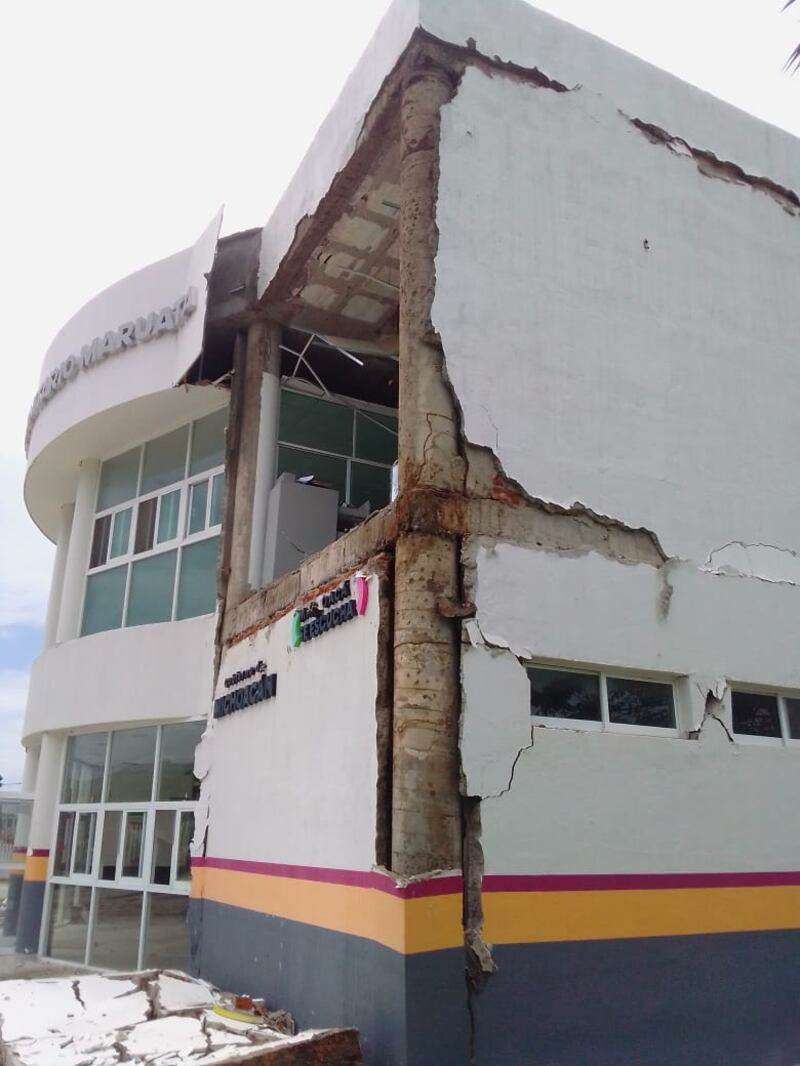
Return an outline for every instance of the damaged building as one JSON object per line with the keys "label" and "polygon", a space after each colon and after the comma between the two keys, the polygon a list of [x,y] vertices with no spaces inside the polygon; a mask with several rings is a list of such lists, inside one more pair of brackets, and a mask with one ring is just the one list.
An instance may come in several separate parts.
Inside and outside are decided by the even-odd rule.
{"label": "damaged building", "polygon": [[194,247],[116,284],[81,310],[52,343],[31,414],[26,501],[33,520],[57,546],[44,649],[34,666],[24,738],[31,814],[19,822],[17,847],[27,849],[11,915],[19,949],[99,967],[177,966],[292,1011],[302,1027],[358,1025],[367,1063],[406,1066],[445,1064],[793,1063],[800,1058],[800,672],[793,643],[800,628],[800,515],[790,487],[799,415],[800,143],[785,134],[517,0],[395,0],[265,228],[220,238],[215,218]]}

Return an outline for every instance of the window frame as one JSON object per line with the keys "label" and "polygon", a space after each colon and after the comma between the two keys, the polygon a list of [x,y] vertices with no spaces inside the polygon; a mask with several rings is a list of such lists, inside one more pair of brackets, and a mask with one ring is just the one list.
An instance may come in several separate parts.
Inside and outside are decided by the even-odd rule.
{"label": "window frame", "polygon": [[[730,718],[730,732],[736,743],[750,746],[774,748],[800,748],[800,737],[796,738],[791,737],[785,700],[789,699],[800,700],[800,694],[793,691],[728,681],[728,699]],[[733,694],[738,693],[776,698],[777,703],[780,737],[770,737],[739,733],[735,731],[733,713]]]}
{"label": "window frame", "polygon": [[[105,751],[100,799],[94,803],[67,803],[61,801],[67,768],[69,743],[65,744],[61,760],[58,797],[55,813],[38,952],[42,957],[59,958],[47,954],[54,886],[63,885],[91,889],[83,962],[79,965],[92,965],[90,958],[96,928],[98,889],[106,889],[137,892],[142,898],[137,960],[137,968],[142,969],[146,951],[151,895],[190,896],[191,878],[181,881],[177,876],[181,820],[188,814],[195,819],[200,800],[163,801],[158,799],[161,780],[162,735],[165,727],[207,722],[205,717],[155,722],[141,722],[127,729],[155,728],[156,734],[149,800],[140,801],[108,802],[113,734],[129,731],[125,729],[86,730],[81,732],[105,733]],[[168,884],[153,882],[153,859],[156,817],[159,811],[171,812],[173,833],[170,862],[170,879]],[[128,816],[140,812],[146,814],[142,840],[140,877],[126,877],[121,872]],[[114,880],[101,877],[102,846],[107,814],[118,811],[122,815],[116,851]],[[74,872],[78,828],[81,814],[94,814],[94,834],[89,875]],[[67,874],[54,874],[59,826],[62,814],[74,813]]]}
{"label": "window frame", "polygon": [[[279,452],[281,447],[341,460],[345,463],[345,497],[339,505],[340,509],[357,510],[357,506],[349,502],[352,489],[352,464],[357,463],[386,471],[389,481],[389,496],[391,501],[391,474],[394,463],[387,464],[373,460],[361,458],[357,453],[358,414],[362,415],[379,426],[399,442],[399,432],[379,422],[374,416],[384,415],[398,419],[399,410],[333,393],[324,394],[310,386],[305,387],[297,378],[281,382],[281,395],[285,392],[349,408],[351,412],[350,453],[346,454],[285,440],[280,435],[280,415],[276,441],[274,478],[279,476]],[[374,507],[372,513],[383,508],[384,504],[379,507]]]}
{"label": "window frame", "polygon": [[[126,567],[120,625],[109,629],[136,628],[128,622],[133,567],[135,563],[172,551],[177,551],[170,614],[163,622],[176,622],[183,551],[184,546],[221,536],[222,514],[218,523],[210,524],[214,479],[220,475],[225,476],[224,462],[197,473],[190,474],[196,425],[205,415],[190,422],[182,478],[170,484],[141,494],[145,451],[149,441],[142,442],[137,446],[139,456],[135,495],[126,501],[101,510],[96,510],[99,500],[101,481],[99,477],[95,491],[95,508],[85,568],[81,601],[80,637],[95,635],[82,632],[90,577],[121,567]],[[96,522],[110,516],[112,523],[109,535],[109,554],[116,514],[130,508],[132,512],[127,551],[96,566],[91,566],[91,553]],[[141,506],[153,498],[157,500],[152,547],[140,552],[135,552],[136,534]],[[189,508],[192,486],[207,480],[208,486],[204,529],[192,534],[188,533]],[[175,537],[161,542],[157,541],[159,519],[164,497],[179,491],[177,524]],[[104,463],[117,457],[111,455]]]}
{"label": "window frame", "polygon": [[[538,659],[524,661],[526,671],[540,669],[597,678],[601,721],[530,714],[532,725],[589,732],[638,735],[669,739],[678,739],[685,736],[680,727],[680,706],[677,688],[678,677],[674,675],[622,669],[593,668],[589,666],[568,666],[560,662]],[[611,722],[609,714],[607,683],[608,678],[615,680],[649,682],[669,686],[671,690],[675,725],[671,727],[646,726]]]}

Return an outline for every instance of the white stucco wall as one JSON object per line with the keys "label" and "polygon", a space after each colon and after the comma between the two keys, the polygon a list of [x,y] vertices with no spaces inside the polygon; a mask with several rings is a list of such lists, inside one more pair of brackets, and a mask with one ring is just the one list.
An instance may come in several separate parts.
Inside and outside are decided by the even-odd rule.
{"label": "white stucco wall", "polygon": [[[476,35],[478,49],[537,68],[571,88],[562,93],[470,68],[443,115],[434,319],[469,443],[487,448],[530,497],[569,508],[576,504],[629,527],[649,530],[668,558],[663,566],[624,564],[594,552],[558,552],[506,544],[473,545],[476,617],[465,626],[461,752],[467,794],[481,796],[482,845],[487,873],[716,872],[799,868],[800,748],[730,740],[730,686],[734,683],[797,694],[800,686],[794,636],[800,629],[800,506],[792,488],[800,383],[796,346],[800,328],[800,218],[762,188],[703,175],[689,152],[653,143],[625,117],[634,116],[756,174],[791,187],[800,186],[800,144],[663,75],[537,15],[524,28],[503,0],[491,25]],[[675,679],[679,738],[531,725],[526,659],[601,669],[661,674]],[[467,27],[474,0],[456,6]],[[710,693],[719,719],[703,716]]]}
{"label": "white stucco wall", "polygon": [[[629,525],[653,531],[668,555],[704,563],[730,541],[800,550],[800,510],[790,486],[800,390],[796,343],[800,330],[800,218],[787,214],[768,194],[701,175],[694,161],[653,144],[618,112],[618,103],[583,89],[561,94],[469,69],[453,102],[445,108],[437,220],[440,234],[433,319],[443,341],[447,368],[464,412],[464,430],[469,441],[492,449],[507,473],[535,497],[567,506],[577,503]],[[682,100],[689,121],[693,96],[665,76],[664,92]],[[720,106],[720,127],[730,113]],[[800,176],[800,144],[794,147]]]}
{"label": "white stucco wall", "polygon": [[[773,688],[800,689],[800,670],[791,647],[800,622],[800,594],[791,586],[700,573],[685,564],[669,571],[674,591],[665,617],[660,612],[660,575],[653,567],[622,565],[592,553],[572,556],[507,545],[477,550],[476,617],[467,627],[470,640],[461,663],[464,693],[460,746],[467,793],[484,797],[480,812],[486,873],[608,873],[765,871],[798,869],[800,857],[800,746],[765,746],[730,739],[730,681],[745,681]],[[679,738],[654,737],[531,724],[529,687],[524,665],[526,659],[542,659],[599,668],[649,671],[675,676]],[[708,693],[722,699],[718,720],[702,718]],[[698,740],[687,735],[702,725]]]}
{"label": "white stucco wall", "polygon": [[369,870],[375,864],[377,754],[376,748],[377,643],[379,610],[377,577],[369,577],[369,600],[366,613],[296,648],[291,645],[291,613],[227,650],[222,660],[217,696],[225,693],[224,679],[263,660],[277,677],[277,696],[217,720],[198,752],[196,771],[203,776],[201,805],[209,814],[206,855],[219,858],[362,870]]}
{"label": "white stucco wall", "polygon": [[75,639],[47,650],[33,662],[22,741],[27,745],[39,734],[48,731],[110,727],[147,721],[195,717],[207,713],[212,686],[215,615],[207,615],[185,620],[119,629]]}

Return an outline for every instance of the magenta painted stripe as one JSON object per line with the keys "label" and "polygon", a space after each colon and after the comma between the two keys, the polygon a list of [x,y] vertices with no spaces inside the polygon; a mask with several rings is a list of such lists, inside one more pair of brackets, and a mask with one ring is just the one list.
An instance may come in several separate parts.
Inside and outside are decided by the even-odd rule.
{"label": "magenta painted stripe", "polygon": [[215,857],[196,857],[192,859],[192,867],[222,869],[253,874],[294,879],[372,889],[405,899],[428,897],[455,893],[460,894],[462,890],[462,879],[460,875],[453,875],[416,881],[400,886],[389,876],[373,871],[360,871],[219,858]]}
{"label": "magenta painted stripe", "polygon": [[792,886],[800,886],[800,871],[773,871],[767,872],[694,873],[578,875],[483,875],[482,890],[489,892],[529,892],[657,889]]}
{"label": "magenta painted stripe", "polygon": [[28,853],[30,857],[49,857],[50,850],[46,848],[33,848],[29,849]]}

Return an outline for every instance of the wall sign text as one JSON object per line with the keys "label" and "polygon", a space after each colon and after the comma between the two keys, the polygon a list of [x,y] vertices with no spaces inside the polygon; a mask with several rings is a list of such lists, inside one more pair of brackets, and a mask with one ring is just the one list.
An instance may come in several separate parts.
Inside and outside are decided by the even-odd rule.
{"label": "wall sign text", "polygon": [[[223,685],[230,690],[214,701],[213,717],[217,719],[274,697],[277,691],[277,674],[268,674],[266,663],[262,660],[252,667],[235,673],[224,679]],[[251,681],[250,679],[257,676],[257,680]],[[241,684],[242,680],[248,683]]]}
{"label": "wall sign text", "polygon": [[326,593],[311,604],[294,612],[292,623],[292,645],[296,647],[318,637],[332,629],[365,613],[368,602],[369,588],[367,578],[358,575],[352,581],[348,579],[330,593]]}
{"label": "wall sign text", "polygon": [[81,347],[80,354],[70,354],[49,373],[40,386],[35,396],[29,415],[26,436],[26,450],[29,443],[34,422],[45,405],[55,393],[77,377],[80,371],[89,370],[111,356],[156,339],[166,333],[178,331],[197,308],[197,288],[189,287],[186,292],[173,304],[123,323],[115,329],[109,330]]}

